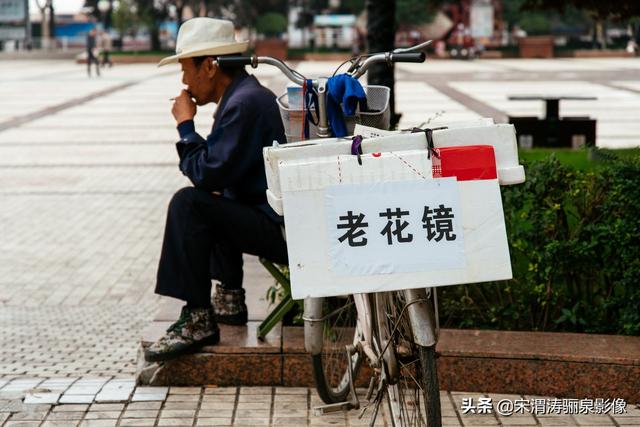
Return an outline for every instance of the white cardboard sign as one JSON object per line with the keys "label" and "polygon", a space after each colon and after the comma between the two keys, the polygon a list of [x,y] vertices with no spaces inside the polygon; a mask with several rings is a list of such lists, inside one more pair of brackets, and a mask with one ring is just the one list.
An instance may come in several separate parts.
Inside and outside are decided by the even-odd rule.
{"label": "white cardboard sign", "polygon": [[327,187],[325,195],[326,205],[326,226],[328,237],[331,270],[338,276],[353,276],[428,271],[436,269],[457,269],[465,267],[464,241],[458,185],[455,178],[421,180],[349,185],[338,185]]}
{"label": "white cardboard sign", "polygon": [[[356,274],[359,268],[384,269],[384,265],[377,264],[379,260],[359,260],[352,265],[337,267],[345,269],[341,272],[336,271],[335,258],[332,254],[336,232],[348,229],[337,229],[335,219],[330,224],[328,219],[337,214],[328,213],[327,193],[334,184],[321,188],[307,190],[283,191],[283,197],[292,293],[294,299],[397,290],[404,289],[511,279],[511,267],[498,180],[457,181],[459,197],[460,221],[464,258],[464,265],[458,268],[439,265],[420,271],[407,271],[412,268],[401,263],[392,268],[405,270],[385,274],[373,273]],[[386,237],[370,223],[368,236],[382,239],[382,245],[387,243]],[[421,228],[421,216],[417,224],[418,228],[413,230],[414,238],[428,230]],[[345,258],[337,258],[346,264]],[[427,180],[420,179],[421,185]],[[424,262],[432,262],[427,257]],[[446,260],[452,263],[458,261]]]}

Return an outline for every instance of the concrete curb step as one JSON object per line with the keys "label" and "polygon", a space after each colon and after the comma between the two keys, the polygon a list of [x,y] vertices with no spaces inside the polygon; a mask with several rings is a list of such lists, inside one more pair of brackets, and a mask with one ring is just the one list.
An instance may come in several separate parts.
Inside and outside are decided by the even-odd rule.
{"label": "concrete curb step", "polygon": [[[640,402],[640,337],[584,334],[441,329],[438,345],[438,372],[441,389],[471,392],[485,392],[581,398],[622,398],[630,402]],[[310,357],[304,350],[304,335],[302,327],[276,327],[262,343],[256,338],[257,321],[252,321],[245,327],[222,326],[220,345],[203,348],[201,352],[159,365],[148,365],[140,355],[137,378],[138,384],[161,385],[185,385],[256,386],[260,385],[313,386]],[[160,317],[166,319],[153,321],[143,334],[141,349],[161,336],[172,321],[166,320],[169,309],[164,309]]]}
{"label": "concrete curb step", "polygon": [[[438,373],[441,389],[474,392],[506,393],[581,398],[622,398],[630,402],[640,402],[640,337],[560,333],[493,331],[441,329],[438,345]],[[146,364],[140,351],[137,384],[184,386],[206,385],[233,386],[250,386],[273,385],[304,387],[313,387],[310,357],[304,350],[304,331],[302,327],[276,327],[263,342],[257,340],[256,331],[259,321],[250,321],[246,327],[222,326],[220,345],[203,348],[201,352],[161,364]],[[140,349],[159,338],[171,323],[171,311],[179,311],[179,307],[171,302],[149,326],[143,335]],[[366,374],[359,379],[360,385],[366,386]]]}

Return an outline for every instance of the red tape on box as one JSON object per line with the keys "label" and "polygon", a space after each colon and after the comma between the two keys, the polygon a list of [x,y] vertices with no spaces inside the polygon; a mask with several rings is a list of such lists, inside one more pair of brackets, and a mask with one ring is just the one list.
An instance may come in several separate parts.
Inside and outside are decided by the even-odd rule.
{"label": "red tape on box", "polygon": [[445,177],[456,177],[458,181],[493,179],[497,179],[497,174],[495,156],[493,146],[489,145],[473,145],[471,146],[449,147],[443,147],[435,149],[437,156],[432,156],[432,169],[434,178]]}

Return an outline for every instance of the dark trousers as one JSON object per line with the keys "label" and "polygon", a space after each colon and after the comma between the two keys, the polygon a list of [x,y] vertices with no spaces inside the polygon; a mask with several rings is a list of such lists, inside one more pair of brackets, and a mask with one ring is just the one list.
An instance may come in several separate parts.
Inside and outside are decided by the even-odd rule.
{"label": "dark trousers", "polygon": [[92,64],[95,64],[96,72],[97,76],[100,76],[100,71],[99,69],[100,63],[98,59],[93,53],[90,49],[88,52],[87,50],[87,71],[89,76],[91,76],[91,68]]}
{"label": "dark trousers", "polygon": [[266,258],[274,262],[284,264],[288,263],[286,244],[282,232],[281,226],[257,208],[192,187],[187,187],[176,192],[169,205],[163,242],[157,277],[156,293],[180,299],[193,306],[205,307],[210,305],[211,291],[211,278],[219,280],[225,288],[236,289],[241,288],[243,276],[242,254],[246,253]]}
{"label": "dark trousers", "polygon": [[110,59],[110,53],[108,50],[104,50],[102,53],[102,64],[100,65],[104,66],[108,64],[111,67],[113,65]]}

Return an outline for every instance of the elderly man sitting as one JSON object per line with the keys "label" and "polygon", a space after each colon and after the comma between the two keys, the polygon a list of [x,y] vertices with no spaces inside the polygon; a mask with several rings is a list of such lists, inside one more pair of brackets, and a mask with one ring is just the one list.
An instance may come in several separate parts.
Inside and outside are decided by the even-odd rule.
{"label": "elderly man sitting", "polygon": [[[155,293],[180,299],[186,302],[177,321],[168,329],[166,335],[147,349],[145,355],[146,361],[163,361],[220,341],[218,323],[246,324],[247,311],[244,299],[242,254],[247,253],[264,257],[278,263],[287,263],[287,250],[282,231],[283,220],[267,205],[265,192],[267,187],[262,154],[263,147],[272,145],[273,141],[286,142],[275,96],[242,68],[223,68],[215,61],[219,56],[245,52],[248,43],[235,41],[232,22],[208,18],[193,18],[182,25],[178,33],[176,55],[163,59],[159,65],[180,62],[182,69],[182,81],[186,87],[175,100],[172,111],[181,140],[177,144],[180,169],[194,185],[177,191],[169,204]],[[212,102],[218,104],[212,129],[206,140],[196,132],[193,120],[198,107]],[[212,278],[219,281],[213,305],[211,300]]]}

